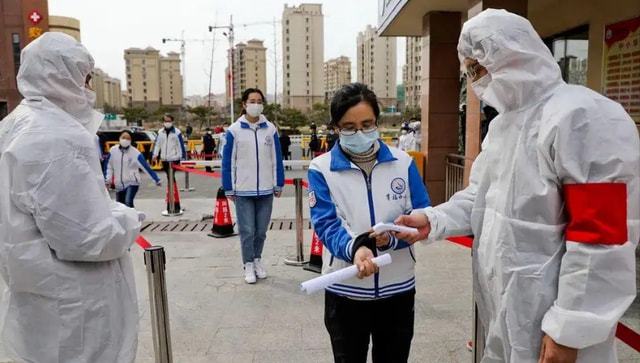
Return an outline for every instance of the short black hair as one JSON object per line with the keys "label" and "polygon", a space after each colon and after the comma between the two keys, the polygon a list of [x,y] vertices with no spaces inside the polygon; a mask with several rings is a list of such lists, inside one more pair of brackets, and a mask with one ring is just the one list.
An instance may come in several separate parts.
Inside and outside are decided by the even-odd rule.
{"label": "short black hair", "polygon": [[174,120],[174,116],[168,113],[167,113],[163,115],[163,117],[167,117],[168,118],[173,122]]}
{"label": "short black hair", "polygon": [[338,90],[332,99],[330,107],[331,120],[329,125],[337,125],[347,111],[354,106],[361,102],[365,102],[371,106],[377,120],[380,114],[380,109],[376,94],[364,84],[356,82],[342,86],[341,90]]}
{"label": "short black hair", "polygon": [[123,132],[122,130],[120,134],[119,138],[120,137],[124,134],[128,134],[130,138],[133,138],[133,133],[129,130],[123,130]]}

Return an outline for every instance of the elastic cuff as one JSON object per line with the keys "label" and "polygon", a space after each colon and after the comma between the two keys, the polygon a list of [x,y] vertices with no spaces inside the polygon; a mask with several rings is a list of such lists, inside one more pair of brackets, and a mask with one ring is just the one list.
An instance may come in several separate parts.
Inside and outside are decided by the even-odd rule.
{"label": "elastic cuff", "polygon": [[376,248],[380,251],[386,251],[391,249],[394,250],[397,248],[398,241],[397,238],[390,233],[388,232],[386,232],[386,233],[389,238],[389,242],[386,246],[378,247]]}
{"label": "elastic cuff", "polygon": [[426,215],[429,221],[430,227],[430,232],[428,238],[427,236],[427,241],[434,241],[442,239],[444,236],[444,232],[438,224],[438,219],[436,210],[432,207],[426,207],[428,208],[414,210],[411,214],[421,214]]}
{"label": "elastic cuff", "polygon": [[583,349],[590,346],[601,343],[607,340],[615,327],[617,319],[607,319],[606,316],[600,316],[589,312],[579,311],[572,311],[561,308],[555,303],[547,312],[543,318],[542,325],[542,330],[557,343],[575,349]]}
{"label": "elastic cuff", "polygon": [[280,186],[276,186],[275,188],[274,186],[274,192],[281,192],[283,189],[284,188]]}
{"label": "elastic cuff", "polygon": [[373,252],[374,256],[377,256],[376,239],[369,237],[369,232],[365,232],[354,239],[352,243],[351,250],[349,256],[352,263],[356,252],[360,247],[364,246],[368,248]]}
{"label": "elastic cuff", "polygon": [[228,196],[234,196],[235,194],[235,192],[233,191],[225,191],[225,195]]}

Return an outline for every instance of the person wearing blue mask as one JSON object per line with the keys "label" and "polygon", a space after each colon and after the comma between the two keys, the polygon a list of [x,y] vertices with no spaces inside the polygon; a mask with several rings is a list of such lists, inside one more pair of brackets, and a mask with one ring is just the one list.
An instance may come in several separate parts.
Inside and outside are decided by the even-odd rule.
{"label": "person wearing blue mask", "polygon": [[[312,160],[308,173],[310,214],[314,229],[326,247],[323,252],[323,275],[355,263],[361,276],[328,287],[325,292],[325,324],[329,334],[336,362],[366,362],[370,338],[373,342],[372,355],[374,362],[404,362],[408,360],[413,333],[415,284],[414,266],[415,262],[413,247],[389,233],[375,234],[371,232],[372,226],[380,222],[391,222],[415,209],[430,205],[429,197],[415,164],[410,156],[398,149],[389,147],[379,140],[377,122],[380,112],[376,95],[365,84],[353,83],[342,87],[333,98],[331,104],[331,126],[338,130],[339,139],[332,150]],[[380,272],[371,260],[376,254],[391,254],[393,263]]]}

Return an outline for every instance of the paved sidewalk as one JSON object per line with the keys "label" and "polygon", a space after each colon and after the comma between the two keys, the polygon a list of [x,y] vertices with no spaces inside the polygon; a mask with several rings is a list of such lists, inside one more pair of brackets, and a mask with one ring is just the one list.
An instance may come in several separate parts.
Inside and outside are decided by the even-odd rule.
{"label": "paved sidewalk", "polygon": [[[332,362],[330,342],[323,323],[323,294],[308,296],[299,293],[299,283],[318,275],[283,263],[284,258],[294,253],[295,231],[269,231],[264,257],[270,277],[253,285],[244,284],[241,271],[240,246],[238,236],[225,239],[212,239],[203,232],[164,232],[143,234],[153,243],[165,247],[167,258],[167,283],[174,362],[184,363],[243,362]],[[469,250],[447,242],[440,242],[432,245],[417,247],[417,283],[415,332],[410,361],[424,363],[469,363],[471,358],[464,345],[471,336],[471,274]],[[141,317],[137,363],[153,363],[153,355],[146,273],[141,249],[136,246],[132,249]],[[212,214],[214,199],[185,199],[186,213],[180,217],[167,218],[159,215],[165,201],[158,199],[137,199],[137,207],[146,212],[150,221],[182,220],[187,221],[199,221],[203,214]],[[273,218],[294,218],[294,198],[286,197],[275,200]],[[640,355],[619,343],[620,363],[640,363]],[[624,320],[636,330],[640,329],[639,309],[636,304]],[[311,236],[305,231],[305,252],[308,252]],[[7,362],[4,350],[0,348],[0,362]]]}

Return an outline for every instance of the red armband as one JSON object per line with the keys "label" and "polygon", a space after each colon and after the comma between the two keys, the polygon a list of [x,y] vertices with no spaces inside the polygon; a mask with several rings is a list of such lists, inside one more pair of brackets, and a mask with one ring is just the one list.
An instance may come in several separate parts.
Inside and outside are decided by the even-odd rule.
{"label": "red armband", "polygon": [[563,186],[566,213],[568,217],[568,223],[566,229],[566,240],[580,243],[614,245],[620,245],[627,242],[627,194],[626,183],[593,183],[591,184],[567,184]]}

